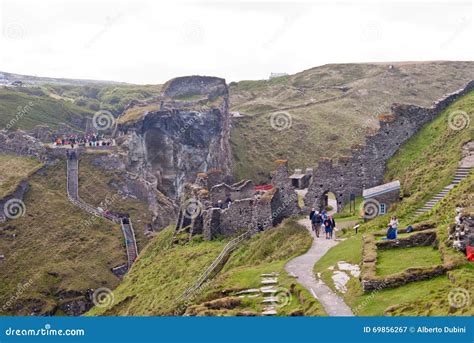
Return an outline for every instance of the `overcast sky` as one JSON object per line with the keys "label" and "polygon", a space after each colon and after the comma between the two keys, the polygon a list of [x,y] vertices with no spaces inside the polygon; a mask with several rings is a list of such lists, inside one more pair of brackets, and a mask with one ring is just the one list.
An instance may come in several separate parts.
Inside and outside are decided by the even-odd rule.
{"label": "overcast sky", "polygon": [[43,76],[112,80],[136,83],[161,83],[173,77],[193,74],[221,76],[230,81],[267,78],[271,72],[293,73],[327,63],[378,61],[451,60],[473,60],[473,7],[471,1],[458,2],[398,1],[385,2],[377,1],[302,1],[180,1],[107,0],[65,1],[36,0],[0,0],[0,25],[2,29],[0,40],[0,71]]}

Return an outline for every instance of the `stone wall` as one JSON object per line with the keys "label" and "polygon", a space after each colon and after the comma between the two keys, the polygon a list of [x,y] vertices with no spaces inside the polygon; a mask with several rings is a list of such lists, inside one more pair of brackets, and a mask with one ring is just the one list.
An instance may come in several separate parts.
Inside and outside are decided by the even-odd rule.
{"label": "stone wall", "polygon": [[[181,203],[181,207],[176,228],[177,233],[188,227],[190,235],[203,234],[204,239],[211,240],[218,236],[230,236],[242,231],[254,230],[261,231],[279,224],[283,219],[299,213],[296,193],[291,185],[291,181],[288,176],[288,166],[286,161],[279,161],[276,170],[273,174],[273,189],[255,197],[253,183],[248,180],[229,186],[225,184],[214,186],[210,192],[205,188],[207,178],[203,172],[199,174],[194,184],[185,185]],[[240,199],[233,199],[228,208],[219,208],[214,206],[216,201],[227,198],[227,191],[233,191],[235,196]],[[193,210],[198,207],[198,211]]]}
{"label": "stone wall", "polygon": [[244,180],[240,182],[232,185],[228,185],[224,183],[213,186],[210,191],[210,200],[215,207],[220,200],[224,204],[228,198],[232,201],[250,198],[254,196],[255,191],[253,182],[250,180]]}
{"label": "stone wall", "polygon": [[321,159],[317,167],[313,171],[313,178],[305,199],[306,206],[322,208],[324,201],[324,195],[332,191],[336,196],[338,212],[350,198],[350,194],[361,195],[364,188],[369,188],[382,184],[387,160],[394,155],[401,145],[426,124],[431,121],[455,100],[474,89],[474,81],[471,81],[463,88],[451,94],[438,101],[431,107],[427,108],[402,104],[393,104],[391,110],[392,114],[379,116],[379,130],[366,138],[365,146],[353,146],[350,156],[342,157],[336,162],[326,158]]}

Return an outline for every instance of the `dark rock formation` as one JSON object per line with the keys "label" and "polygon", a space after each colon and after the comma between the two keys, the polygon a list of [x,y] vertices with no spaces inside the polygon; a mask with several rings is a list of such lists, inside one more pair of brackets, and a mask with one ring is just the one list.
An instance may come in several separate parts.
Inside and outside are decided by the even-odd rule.
{"label": "dark rock formation", "polygon": [[[228,90],[224,80],[212,77],[191,76],[174,79],[168,82],[164,94],[162,110],[147,113],[141,121],[119,126],[123,144],[128,147],[128,170],[142,176],[147,180],[157,184],[158,189],[170,198],[175,198],[183,192],[184,184],[188,182],[193,182],[197,173],[219,170],[227,182],[231,180],[232,170],[232,160],[229,140],[230,136],[230,115],[228,111]],[[193,98],[195,95],[200,99],[195,101],[178,100],[177,98]]]}

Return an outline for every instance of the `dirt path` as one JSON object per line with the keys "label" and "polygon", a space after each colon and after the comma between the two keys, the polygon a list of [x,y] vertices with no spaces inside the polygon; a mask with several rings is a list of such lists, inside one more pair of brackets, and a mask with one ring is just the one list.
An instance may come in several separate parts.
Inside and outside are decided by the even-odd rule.
{"label": "dirt path", "polygon": [[333,292],[322,280],[316,280],[313,271],[314,264],[332,247],[340,242],[333,240],[327,240],[321,235],[317,239],[311,228],[310,222],[308,218],[297,221],[306,227],[313,237],[313,242],[311,248],[304,254],[295,258],[287,263],[284,269],[289,273],[297,276],[298,282],[303,286],[321,303],[328,315],[333,316],[352,316],[353,314],[351,310],[338,295]]}

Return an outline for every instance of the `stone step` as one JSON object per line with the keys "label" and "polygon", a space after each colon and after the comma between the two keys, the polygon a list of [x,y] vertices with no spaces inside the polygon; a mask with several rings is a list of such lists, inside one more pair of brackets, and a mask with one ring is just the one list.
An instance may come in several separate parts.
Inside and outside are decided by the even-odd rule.
{"label": "stone step", "polygon": [[271,304],[276,303],[278,302],[278,298],[276,297],[267,297],[262,300],[262,303],[266,304],[270,303]]}
{"label": "stone step", "polygon": [[261,284],[277,284],[278,282],[279,281],[275,278],[266,278],[268,279],[263,279],[261,280]]}
{"label": "stone step", "polygon": [[279,273],[275,272],[271,272],[273,273],[266,273],[259,275],[262,277],[274,277],[279,276]]}
{"label": "stone step", "polygon": [[271,310],[267,311],[263,311],[262,314],[263,315],[268,316],[272,316],[277,314],[276,310]]}
{"label": "stone step", "polygon": [[277,292],[278,290],[276,288],[272,287],[263,287],[259,289],[261,290],[260,291],[265,294],[273,294]]}

